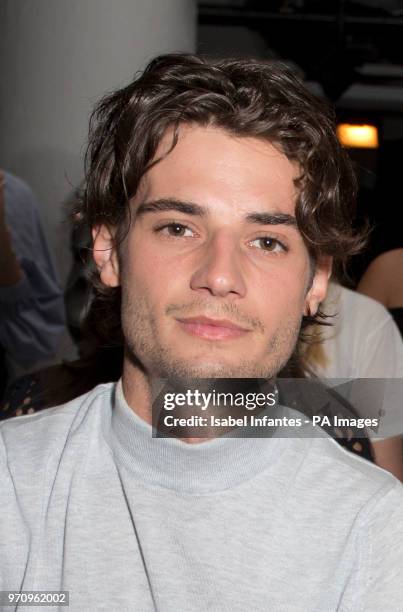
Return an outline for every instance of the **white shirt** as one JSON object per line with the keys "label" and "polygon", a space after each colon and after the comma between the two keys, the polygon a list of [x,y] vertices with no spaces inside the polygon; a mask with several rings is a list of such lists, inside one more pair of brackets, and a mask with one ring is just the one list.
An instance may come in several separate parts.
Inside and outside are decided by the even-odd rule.
{"label": "white shirt", "polygon": [[[380,417],[380,428],[368,432],[376,437],[387,437],[403,434],[403,343],[399,330],[386,308],[375,300],[335,284],[331,283],[323,308],[325,314],[332,315],[332,327],[322,327],[324,363],[309,363],[316,375],[330,380],[329,384],[338,388],[352,403],[362,417]],[[339,385],[343,385],[347,379],[368,379],[345,387],[348,391],[348,396]]]}

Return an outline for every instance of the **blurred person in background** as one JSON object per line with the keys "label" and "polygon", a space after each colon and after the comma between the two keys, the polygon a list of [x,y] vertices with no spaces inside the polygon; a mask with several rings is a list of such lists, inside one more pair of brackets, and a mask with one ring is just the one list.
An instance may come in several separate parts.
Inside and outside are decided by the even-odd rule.
{"label": "blurred person in background", "polygon": [[[363,395],[362,401],[353,405],[360,417],[380,417],[380,426],[377,430],[367,429],[372,443],[374,461],[381,467],[390,471],[403,482],[403,458],[402,449],[403,419],[403,408],[401,402],[396,402],[396,396],[390,394],[385,386],[391,380],[399,384],[399,380],[403,380],[403,343],[397,327],[386,308],[373,299],[342,286],[332,280],[322,307],[328,318],[329,325],[312,330],[312,337],[310,342],[301,346],[305,368],[308,374],[313,374],[321,378],[325,384],[335,384],[340,392],[351,392],[352,386],[347,382],[356,379],[372,379]],[[359,450],[364,441],[353,439],[351,450]],[[363,388],[366,383],[357,381],[356,386],[361,384]],[[375,391],[375,380],[380,381]]]}
{"label": "blurred person in background", "polygon": [[39,214],[33,193],[25,182],[5,171],[0,171],[0,362],[1,398],[8,383],[16,377],[51,361],[55,356],[60,338],[65,329],[65,317],[63,296],[49,252],[41,224]]}
{"label": "blurred person in background", "polygon": [[[363,275],[358,285],[357,290],[364,295],[375,300],[384,306],[389,312],[398,327],[403,338],[403,248],[395,248],[379,255],[372,261]],[[383,443],[384,448],[382,452],[389,465],[395,462],[395,458],[399,456],[400,462],[400,466],[403,462],[403,438],[400,431],[400,436],[394,440],[385,440]],[[394,349],[394,344],[391,342],[383,353],[386,363],[390,363],[393,359]],[[401,413],[403,412],[403,401],[399,406]],[[391,470],[397,475],[397,471]],[[403,378],[402,373],[399,377]],[[402,475],[398,476],[402,479]]]}

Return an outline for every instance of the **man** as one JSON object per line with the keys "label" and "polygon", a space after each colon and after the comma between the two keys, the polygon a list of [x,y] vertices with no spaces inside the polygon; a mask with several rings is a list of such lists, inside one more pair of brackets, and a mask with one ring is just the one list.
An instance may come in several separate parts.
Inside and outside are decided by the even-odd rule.
{"label": "man", "polygon": [[1,589],[68,591],[71,610],[161,610],[165,611],[244,610],[315,611],[401,609],[402,487],[391,475],[346,452],[328,437],[221,437],[203,442],[151,436],[152,404],[154,381],[196,378],[273,378],[290,360],[303,322],[312,322],[325,295],[333,257],[339,261],[358,246],[359,238],[352,233],[347,211],[354,186],[349,163],[337,144],[332,123],[324,109],[284,67],[248,60],[210,60],[176,55],[157,58],[136,81],[102,101],[93,118],[83,215],[94,232],[94,254],[104,315],[99,322],[116,342],[123,332],[125,355],[121,382],[101,386],[65,406],[3,423],[4,458],[0,527]]}

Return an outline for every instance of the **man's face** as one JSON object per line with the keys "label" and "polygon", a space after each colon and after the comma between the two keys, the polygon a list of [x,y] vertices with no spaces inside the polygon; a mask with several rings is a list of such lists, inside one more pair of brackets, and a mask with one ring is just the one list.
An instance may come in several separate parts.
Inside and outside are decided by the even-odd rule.
{"label": "man's face", "polygon": [[[182,126],[177,146],[167,156],[148,171],[136,196],[131,203],[133,221],[126,239],[119,249],[119,258],[110,248],[108,228],[101,227],[95,241],[95,256],[104,284],[122,286],[122,325],[128,353],[137,358],[148,374],[161,377],[272,377],[289,359],[296,343],[303,313],[315,312],[326,291],[329,261],[323,262],[312,269],[306,247],[295,223],[295,204],[297,193],[294,181],[299,169],[268,142],[253,138],[237,138],[216,127]],[[156,158],[167,152],[172,142],[172,133],[168,132],[160,143]]]}

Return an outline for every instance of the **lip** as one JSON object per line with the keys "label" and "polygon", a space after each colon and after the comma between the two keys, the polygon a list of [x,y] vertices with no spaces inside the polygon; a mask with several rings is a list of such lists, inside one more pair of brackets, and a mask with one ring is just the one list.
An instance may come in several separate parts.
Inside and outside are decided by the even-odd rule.
{"label": "lip", "polygon": [[238,338],[246,334],[252,330],[248,329],[245,329],[229,320],[223,319],[218,320],[203,316],[197,316],[199,317],[181,318],[176,319],[184,331],[188,334],[209,340],[222,340]]}

